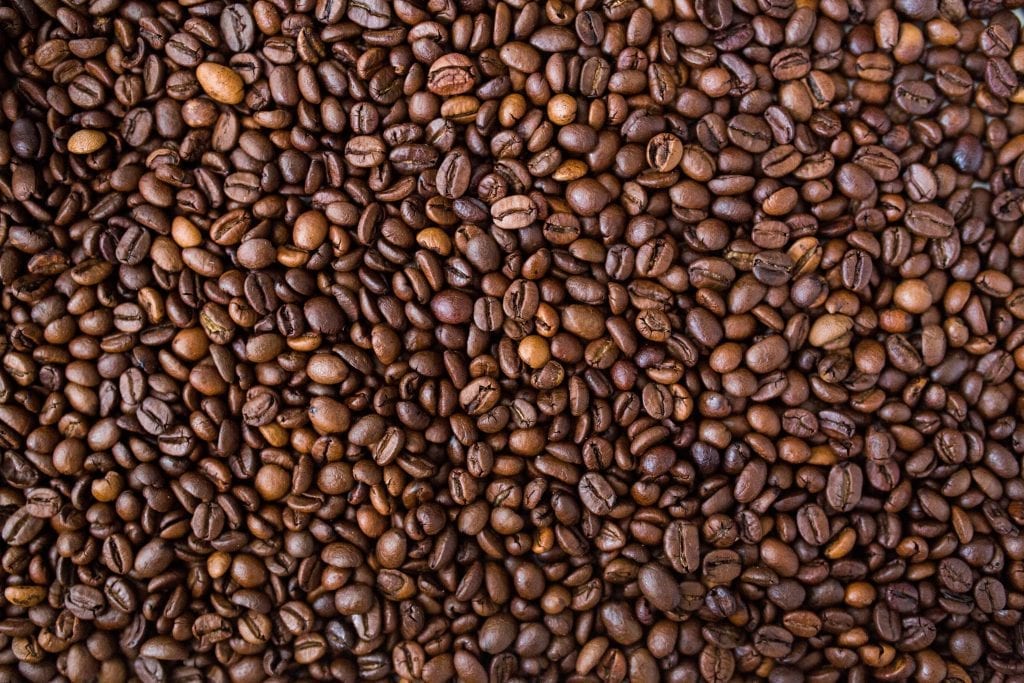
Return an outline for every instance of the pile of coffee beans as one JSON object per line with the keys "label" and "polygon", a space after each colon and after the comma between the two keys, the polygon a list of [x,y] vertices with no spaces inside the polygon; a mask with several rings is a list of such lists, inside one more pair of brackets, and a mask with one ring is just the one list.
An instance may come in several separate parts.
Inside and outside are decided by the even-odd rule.
{"label": "pile of coffee beans", "polygon": [[504,682],[1024,682],[1024,37],[1011,0],[0,0],[0,681],[117,683],[303,681]]}

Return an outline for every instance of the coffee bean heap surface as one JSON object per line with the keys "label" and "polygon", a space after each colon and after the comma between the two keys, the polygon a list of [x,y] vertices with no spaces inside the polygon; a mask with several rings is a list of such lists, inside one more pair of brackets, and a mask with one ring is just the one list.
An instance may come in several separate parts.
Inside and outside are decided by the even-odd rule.
{"label": "coffee bean heap surface", "polygon": [[547,683],[845,682],[1022,683],[1024,676],[1024,40],[1013,0],[0,0],[0,682],[134,683],[344,681]]}

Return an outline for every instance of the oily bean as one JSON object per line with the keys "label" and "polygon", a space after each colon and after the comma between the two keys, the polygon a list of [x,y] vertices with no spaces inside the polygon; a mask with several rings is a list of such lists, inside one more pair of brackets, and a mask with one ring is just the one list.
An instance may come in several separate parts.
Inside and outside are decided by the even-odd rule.
{"label": "oily bean", "polygon": [[789,348],[784,339],[778,335],[772,335],[753,344],[745,353],[745,360],[750,369],[758,373],[767,373],[779,368],[789,355]]}
{"label": "oily bean", "polygon": [[802,161],[801,153],[792,145],[783,145],[778,147],[774,147],[767,151],[761,159],[761,168],[766,176],[773,178],[783,177],[796,170]]}
{"label": "oily bean", "polygon": [[13,152],[20,158],[29,159],[36,157],[42,147],[43,142],[37,123],[28,118],[18,118],[11,125],[8,134],[9,142]]}
{"label": "oily bean", "polygon": [[[536,283],[523,279],[517,279],[510,284],[503,297],[502,308],[503,314],[514,320],[523,321],[533,317],[538,311],[540,306],[539,291]],[[490,315],[497,315],[496,311]]]}
{"label": "oily bean", "polygon": [[156,636],[149,639],[143,643],[139,651],[140,655],[144,657],[149,657],[156,660],[177,661],[183,660],[187,657],[188,651],[187,647],[182,643],[176,641],[172,638],[168,636]]}

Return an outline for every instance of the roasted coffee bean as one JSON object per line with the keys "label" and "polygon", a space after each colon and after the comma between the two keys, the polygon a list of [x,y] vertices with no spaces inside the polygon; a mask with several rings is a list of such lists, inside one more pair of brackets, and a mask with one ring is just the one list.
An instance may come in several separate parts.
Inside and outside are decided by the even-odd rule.
{"label": "roasted coffee bean", "polygon": [[700,540],[697,526],[693,524],[675,520],[666,530],[664,534],[664,551],[673,568],[681,574],[689,574],[695,572],[700,565]]}
{"label": "roasted coffee bean", "polygon": [[250,8],[244,4],[233,4],[227,6],[220,15],[220,32],[225,44],[232,52],[239,53],[247,52],[253,45],[255,38],[255,23]]}
{"label": "roasted coffee bean", "polygon": [[905,220],[907,227],[911,232],[922,237],[935,238],[942,238],[947,237],[951,234],[955,227],[954,219],[947,210],[934,204],[915,204],[907,208]]}
{"label": "roasted coffee bean", "polygon": [[476,70],[472,60],[464,54],[452,53],[441,57],[432,63],[427,75],[427,83],[430,90],[434,94],[446,97],[462,94],[472,89],[476,79]]}
{"label": "roasted coffee bean", "polygon": [[4,334],[0,349],[0,679],[39,681],[192,680],[1013,681],[1024,676],[1024,568],[1021,397],[1024,363],[1024,131],[1020,3],[946,0],[728,0],[507,3],[338,0],[56,4],[18,1],[0,8],[0,308]]}
{"label": "roasted coffee bean", "polygon": [[491,206],[491,215],[496,226],[505,230],[512,230],[525,228],[531,225],[537,218],[537,210],[531,199],[525,195],[514,195],[501,199]]}
{"label": "roasted coffee bean", "polygon": [[853,509],[861,500],[863,485],[863,474],[858,465],[850,463],[846,463],[833,467],[828,474],[828,482],[825,492],[827,500],[831,506],[840,511],[848,511]]}

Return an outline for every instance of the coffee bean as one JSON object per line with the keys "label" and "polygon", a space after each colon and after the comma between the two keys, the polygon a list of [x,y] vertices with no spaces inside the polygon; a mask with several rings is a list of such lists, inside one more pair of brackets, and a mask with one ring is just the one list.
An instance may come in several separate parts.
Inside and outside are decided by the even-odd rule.
{"label": "coffee bean", "polygon": [[26,511],[34,517],[46,519],[54,516],[59,512],[61,501],[60,495],[52,489],[40,488],[31,490],[26,497]]}
{"label": "coffee bean", "polygon": [[179,661],[185,659],[188,653],[187,647],[182,643],[176,641],[172,638],[168,636],[156,636],[145,641],[142,645],[139,651],[140,655],[144,657],[149,657],[157,660],[174,661]]}
{"label": "coffee bean", "polygon": [[92,130],[81,130],[74,133],[67,142],[68,151],[74,154],[86,155],[97,151],[102,148],[108,138],[102,131]]}
{"label": "coffee bean", "polygon": [[777,335],[772,335],[753,344],[745,353],[745,360],[749,368],[759,374],[767,373],[779,368],[789,355],[789,349],[784,339]]}
{"label": "coffee bean", "polygon": [[244,4],[233,4],[227,6],[221,14],[220,19],[220,31],[226,45],[232,52],[241,53],[248,51],[255,42],[255,23],[251,12],[248,6]]}
{"label": "coffee bean", "polygon": [[392,3],[369,0],[160,5],[158,12],[101,0],[85,9],[18,2],[0,11],[5,32],[0,125],[0,308],[0,518],[4,585],[0,635],[2,677],[35,680],[709,680],[1011,680],[1023,674],[1020,426],[1018,411],[1024,305],[1020,23],[1007,3],[906,0],[891,3],[722,0],[580,3]]}
{"label": "coffee bean", "polygon": [[15,120],[11,125],[8,134],[12,149],[17,156],[24,159],[34,159],[42,148],[43,140],[37,123],[29,118],[22,117]]}
{"label": "coffee bean", "polygon": [[1,536],[5,542],[13,546],[21,546],[26,545],[36,537],[42,530],[44,523],[42,519],[31,515],[26,508],[20,508],[10,515],[4,523]]}
{"label": "coffee bean", "polygon": [[81,73],[73,78],[67,87],[67,93],[71,103],[86,110],[97,108],[102,104],[105,94],[105,89],[103,83],[92,75]]}
{"label": "coffee bean", "polygon": [[707,645],[700,651],[699,664],[701,676],[706,680],[712,683],[723,683],[731,679],[735,670],[735,659],[731,651],[719,647],[715,645]]}
{"label": "coffee bean", "polygon": [[159,435],[166,431],[173,421],[173,413],[166,403],[158,399],[151,397],[147,397],[142,402],[136,414],[137,419],[144,430],[154,435]]}
{"label": "coffee bean", "polygon": [[467,56],[457,53],[451,53],[441,57],[431,64],[427,77],[427,83],[431,93],[444,97],[448,97],[464,93],[472,89],[476,80],[476,70],[472,61]]}
{"label": "coffee bean", "polygon": [[609,482],[598,473],[587,473],[581,479],[579,485],[580,498],[585,507],[595,514],[602,515],[608,514],[616,503],[616,496]]}
{"label": "coffee bean", "polygon": [[954,220],[947,210],[934,204],[916,204],[908,207],[905,220],[908,229],[915,234],[923,237],[936,238],[948,237],[954,229]]}
{"label": "coffee bean", "polygon": [[581,216],[595,216],[607,205],[611,198],[606,188],[594,179],[582,179],[571,182],[566,191],[566,197],[571,207]]}
{"label": "coffee bean", "polygon": [[811,64],[808,53],[800,48],[787,48],[773,55],[770,64],[773,76],[780,81],[797,80],[804,77],[810,72]]}
{"label": "coffee bean", "polygon": [[678,166],[683,157],[683,146],[678,137],[669,133],[662,133],[655,136],[647,143],[647,162],[653,168],[662,173],[670,172]]}
{"label": "coffee bean", "polygon": [[512,195],[501,199],[491,206],[490,212],[495,224],[500,228],[506,230],[512,230],[525,228],[531,225],[537,218],[537,210],[531,199],[525,195]]}
{"label": "coffee bean", "polygon": [[213,100],[225,104],[233,105],[241,102],[244,95],[244,86],[242,78],[236,73],[226,66],[210,62],[206,62],[196,66],[196,77],[201,87]]}
{"label": "coffee bean", "polygon": [[831,534],[827,515],[819,505],[808,505],[800,509],[797,518],[797,522],[800,533],[804,540],[814,545],[819,546],[827,542]]}
{"label": "coffee bean", "polygon": [[349,19],[360,26],[367,29],[384,29],[391,23],[391,10],[389,5],[381,0],[349,0],[347,14]]}
{"label": "coffee bean", "polygon": [[669,613],[677,608],[681,600],[679,588],[670,571],[662,565],[651,562],[640,569],[638,575],[638,585],[640,589],[656,608]]}
{"label": "coffee bean", "polygon": [[664,535],[664,551],[674,570],[682,574],[694,573],[700,565],[700,557],[698,529],[694,524],[676,521],[667,528]]}
{"label": "coffee bean", "polygon": [[828,475],[828,482],[825,490],[827,502],[836,509],[844,512],[853,509],[861,499],[863,487],[863,474],[861,470],[856,464],[845,463],[831,468]]}
{"label": "coffee bean", "polygon": [[70,588],[65,599],[65,606],[70,612],[80,619],[90,621],[95,619],[103,609],[104,603],[104,597],[101,591],[90,586],[79,584]]}
{"label": "coffee bean", "polygon": [[699,21],[712,30],[720,30],[732,23],[733,17],[732,3],[725,0],[697,0],[695,7]]}
{"label": "coffee bean", "polygon": [[761,119],[748,114],[739,114],[728,121],[728,139],[742,149],[751,153],[764,153],[771,147],[772,137],[770,127]]}
{"label": "coffee bean", "polygon": [[470,158],[465,154],[457,150],[448,154],[442,162],[438,170],[437,181],[438,190],[442,195],[451,199],[456,199],[465,194],[469,187],[471,172]]}

